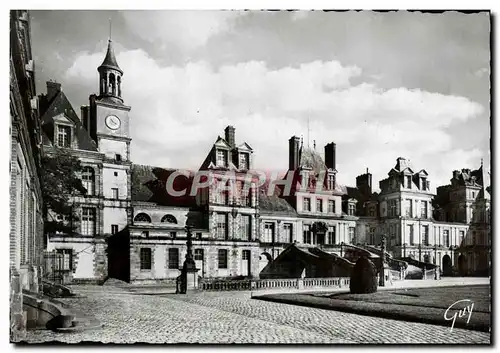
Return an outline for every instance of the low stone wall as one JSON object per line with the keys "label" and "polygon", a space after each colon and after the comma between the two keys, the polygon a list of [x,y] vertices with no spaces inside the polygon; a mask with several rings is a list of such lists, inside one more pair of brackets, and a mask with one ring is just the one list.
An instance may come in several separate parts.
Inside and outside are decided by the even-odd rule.
{"label": "low stone wall", "polygon": [[350,278],[344,277],[339,277],[337,278],[315,278],[281,279],[246,280],[242,280],[230,281],[232,280],[220,281],[200,282],[199,290],[206,291],[228,291],[249,290],[253,291],[273,289],[297,289],[334,288],[349,288]]}

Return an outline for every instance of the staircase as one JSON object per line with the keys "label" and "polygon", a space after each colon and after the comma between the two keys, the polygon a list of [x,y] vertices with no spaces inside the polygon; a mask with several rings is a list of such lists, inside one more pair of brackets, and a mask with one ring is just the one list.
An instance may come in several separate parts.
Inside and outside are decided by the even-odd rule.
{"label": "staircase", "polygon": [[23,311],[25,311],[27,316],[27,325],[29,329],[47,329],[58,332],[75,332],[103,327],[98,321],[81,312],[77,311],[59,300],[37,293],[23,290]]}
{"label": "staircase", "polygon": [[[404,259],[395,259],[389,252],[385,251],[385,260],[391,269],[392,270],[399,271],[402,269],[406,269],[408,266],[408,262],[403,260]],[[382,256],[382,252],[379,248],[369,245],[363,245],[363,249],[364,248],[369,251],[378,255],[379,257]]]}

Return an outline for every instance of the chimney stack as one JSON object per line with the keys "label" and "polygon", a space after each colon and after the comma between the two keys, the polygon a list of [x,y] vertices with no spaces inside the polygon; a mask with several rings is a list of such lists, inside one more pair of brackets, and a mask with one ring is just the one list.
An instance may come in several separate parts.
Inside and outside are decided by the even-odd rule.
{"label": "chimney stack", "polygon": [[89,106],[85,105],[82,105],[81,108],[81,120],[85,129],[88,131],[90,131],[89,120]]}
{"label": "chimney stack", "polygon": [[225,129],[225,139],[228,144],[233,148],[235,147],[235,128],[232,126],[227,126]]}
{"label": "chimney stack", "polygon": [[332,142],[325,146],[325,164],[328,169],[331,169],[335,170],[336,168],[336,144]]}
{"label": "chimney stack", "polygon": [[47,101],[50,102],[61,90],[61,84],[56,82],[51,81],[47,81],[46,83],[47,89]]}
{"label": "chimney stack", "polygon": [[300,138],[296,136],[292,136],[289,140],[289,170],[295,170],[298,168],[299,164],[299,152],[301,140]]}
{"label": "chimney stack", "polygon": [[367,197],[371,195],[372,193],[372,174],[368,172],[368,167],[367,169],[367,173],[356,177],[356,186],[359,191],[365,196]]}

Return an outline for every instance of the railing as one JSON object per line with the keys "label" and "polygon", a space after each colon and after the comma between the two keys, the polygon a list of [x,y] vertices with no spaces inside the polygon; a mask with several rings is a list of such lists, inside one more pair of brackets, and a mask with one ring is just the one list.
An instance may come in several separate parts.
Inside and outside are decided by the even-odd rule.
{"label": "railing", "polygon": [[434,279],[436,274],[436,271],[439,269],[433,269],[429,270],[425,270],[423,275],[423,279]]}
{"label": "railing", "polygon": [[392,280],[394,281],[403,279],[402,276],[402,272],[393,270],[390,270],[390,275]]}
{"label": "railing", "polygon": [[350,278],[337,277],[335,278],[315,278],[293,279],[273,279],[251,280],[246,280],[228,281],[218,280],[214,281],[200,282],[199,290],[208,291],[227,291],[250,290],[281,289],[291,288],[292,289],[301,289],[323,287],[335,287],[339,288],[348,287],[350,282]]}

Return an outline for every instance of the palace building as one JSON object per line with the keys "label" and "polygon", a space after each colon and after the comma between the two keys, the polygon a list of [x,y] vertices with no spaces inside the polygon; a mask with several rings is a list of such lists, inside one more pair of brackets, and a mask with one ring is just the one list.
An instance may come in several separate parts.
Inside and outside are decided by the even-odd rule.
{"label": "palace building", "polygon": [[[48,250],[63,253],[66,260],[64,269],[76,281],[101,281],[110,277],[132,282],[173,282],[179,275],[187,250],[186,225],[192,228],[194,259],[200,276],[206,279],[248,277],[259,278],[281,254],[294,254],[290,247],[315,249],[300,258],[305,260],[320,257],[337,264],[343,261],[328,256],[343,256],[345,247],[358,248],[362,251],[380,245],[381,233],[387,236],[388,250],[397,258],[410,258],[416,261],[435,263],[450,272],[452,265],[470,274],[480,268],[473,264],[484,264],[485,249],[460,247],[471,228],[470,218],[448,218],[462,214],[453,210],[471,203],[461,194],[467,190],[483,190],[482,179],[464,187],[460,178],[450,186],[441,215],[448,215],[442,219],[433,218],[433,196],[429,190],[429,176],[425,170],[416,172],[405,158],[399,158],[386,179],[380,182],[381,193],[372,192],[372,176],[368,171],[356,178],[356,187],[339,186],[336,179],[336,146],[334,142],[325,145],[323,157],[315,148],[305,148],[300,138],[294,136],[288,141],[289,167],[280,180],[268,181],[263,186],[253,165],[254,153],[250,143],[237,140],[234,126],[227,126],[222,137],[218,136],[198,171],[185,171],[167,166],[142,165],[130,160],[130,108],[122,99],[123,72],[117,62],[110,40],[104,60],[97,69],[99,73],[99,95],[90,95],[89,104],[81,107],[80,118],[70,104],[59,83],[47,82],[47,93],[40,97],[43,139],[47,154],[63,148],[78,156],[85,168],[81,176],[88,194],[72,198],[72,202],[80,215],[75,234],[49,234]],[[491,236],[478,230],[481,239]],[[185,194],[174,195],[179,190],[187,190]]]}

